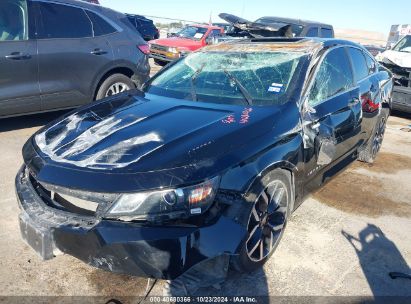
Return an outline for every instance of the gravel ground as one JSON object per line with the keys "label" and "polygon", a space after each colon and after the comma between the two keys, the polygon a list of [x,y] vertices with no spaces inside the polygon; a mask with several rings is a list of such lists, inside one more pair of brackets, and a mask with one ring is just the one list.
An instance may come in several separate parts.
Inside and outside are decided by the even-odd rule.
{"label": "gravel ground", "polygon": [[[220,289],[212,288],[197,291],[202,295],[229,295],[322,296],[363,296],[400,295],[411,296],[411,280],[391,280],[388,273],[392,271],[410,272],[411,258],[411,183],[411,132],[400,131],[411,124],[411,116],[392,116],[389,120],[384,144],[375,164],[369,165],[357,162],[305,201],[303,205],[293,214],[278,250],[264,268],[257,272],[239,276],[232,274]],[[2,211],[0,237],[0,296],[20,295],[25,296],[53,295],[66,296],[103,296],[109,298],[136,297],[144,294],[147,283],[145,279],[107,273],[89,266],[69,256],[61,256],[45,263],[20,239],[17,217],[19,212],[14,193],[14,177],[22,163],[21,148],[30,135],[47,122],[59,116],[62,112],[1,120],[0,125],[0,194],[0,207]],[[158,282],[150,295],[161,295],[164,282]]]}

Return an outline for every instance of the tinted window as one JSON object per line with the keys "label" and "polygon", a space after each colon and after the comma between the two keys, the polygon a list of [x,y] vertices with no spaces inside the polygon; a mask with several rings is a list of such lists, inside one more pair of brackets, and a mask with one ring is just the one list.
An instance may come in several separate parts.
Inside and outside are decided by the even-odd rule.
{"label": "tinted window", "polygon": [[209,37],[217,37],[221,36],[221,31],[216,29],[214,30],[212,30],[209,35]]}
{"label": "tinted window", "polygon": [[369,70],[364,56],[362,51],[358,49],[350,48],[348,48],[348,49],[353,65],[355,79],[358,81],[363,79],[369,75]]}
{"label": "tinted window", "polygon": [[316,28],[310,28],[307,32],[306,37],[318,37],[318,28],[314,27]]}
{"label": "tinted window", "polygon": [[333,33],[331,29],[325,28],[321,28],[321,37],[326,38],[333,38]]}
{"label": "tinted window", "polygon": [[369,69],[369,74],[374,74],[372,73],[376,72],[376,69],[377,65],[375,61],[372,57],[367,54],[365,54],[366,59],[367,63],[368,71]]}
{"label": "tinted window", "polygon": [[27,4],[25,0],[0,0],[0,41],[12,41],[23,40],[27,39],[28,35],[27,32],[28,24]]}
{"label": "tinted window", "polygon": [[353,80],[350,63],[344,48],[337,48],[337,49],[330,51],[326,56],[322,62],[319,69],[310,92],[309,101],[310,105],[314,106],[337,94],[347,90],[353,86]]}
{"label": "tinted window", "polygon": [[87,15],[89,16],[91,21],[92,21],[94,36],[100,36],[116,32],[116,29],[101,17],[94,13],[89,11],[86,11]]}
{"label": "tinted window", "polygon": [[51,3],[38,2],[41,18],[41,23],[38,34],[38,38],[42,39],[55,38],[75,38],[92,37],[92,25],[84,10],[79,8]]}

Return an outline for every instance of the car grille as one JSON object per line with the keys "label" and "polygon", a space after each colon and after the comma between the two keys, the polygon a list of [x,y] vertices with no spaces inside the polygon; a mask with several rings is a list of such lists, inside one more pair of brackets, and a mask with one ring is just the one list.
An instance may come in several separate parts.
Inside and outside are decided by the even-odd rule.
{"label": "car grille", "polygon": [[[50,187],[43,184],[36,180],[32,174],[29,174],[29,179],[31,184],[33,188],[36,192],[49,207],[74,214],[78,215],[87,216],[97,216],[97,210],[102,206],[104,210],[108,207],[107,201],[103,201],[99,203],[93,201],[68,194],[59,192],[55,189],[51,190]],[[64,192],[71,192],[68,190]]]}
{"label": "car grille", "polygon": [[164,52],[168,51],[168,47],[156,44],[151,44],[150,51],[157,51],[155,50]]}

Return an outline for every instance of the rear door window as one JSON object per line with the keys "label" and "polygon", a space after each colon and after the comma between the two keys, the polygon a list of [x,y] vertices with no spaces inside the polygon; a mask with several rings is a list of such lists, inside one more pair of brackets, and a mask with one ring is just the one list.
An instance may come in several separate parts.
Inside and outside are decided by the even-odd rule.
{"label": "rear door window", "polygon": [[78,38],[93,37],[93,32],[92,25],[88,17],[83,9],[70,6],[52,3],[38,2],[38,5],[40,13],[40,24],[38,32],[38,38],[41,39],[68,38]]}
{"label": "rear door window", "polygon": [[316,27],[311,27],[307,32],[306,37],[318,37],[318,28]]}
{"label": "rear door window", "polygon": [[311,106],[315,106],[332,97],[338,94],[346,91],[353,87],[353,77],[348,56],[344,48],[337,48],[329,52],[322,61],[315,78],[309,97],[309,103]]}
{"label": "rear door window", "polygon": [[0,0],[0,41],[11,41],[28,40],[28,23],[27,2],[24,0]]}
{"label": "rear door window", "polygon": [[349,47],[348,50],[352,61],[355,79],[356,81],[360,81],[367,77],[369,74],[369,70],[364,56],[362,51],[358,49]]}
{"label": "rear door window", "polygon": [[92,22],[93,28],[94,36],[100,36],[110,34],[116,32],[116,29],[112,26],[105,20],[101,17],[99,16],[95,13],[90,11],[86,11],[86,13],[89,17]]}
{"label": "rear door window", "polygon": [[333,33],[331,29],[327,28],[321,28],[321,37],[324,38],[333,38]]}

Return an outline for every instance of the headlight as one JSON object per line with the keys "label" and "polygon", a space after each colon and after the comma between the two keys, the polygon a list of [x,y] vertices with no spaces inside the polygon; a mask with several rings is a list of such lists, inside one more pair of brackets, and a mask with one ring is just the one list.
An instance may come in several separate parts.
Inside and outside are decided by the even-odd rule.
{"label": "headlight", "polygon": [[168,48],[168,51],[175,54],[178,54],[179,52],[178,48],[173,47],[169,47],[171,48]]}
{"label": "headlight", "polygon": [[163,190],[130,194],[123,194],[115,201],[107,213],[109,217],[126,217],[131,219],[142,220],[157,218],[164,216],[171,218],[184,217],[201,214],[205,212],[210,207],[214,200],[220,181],[220,177],[215,177],[200,184],[183,188]]}

